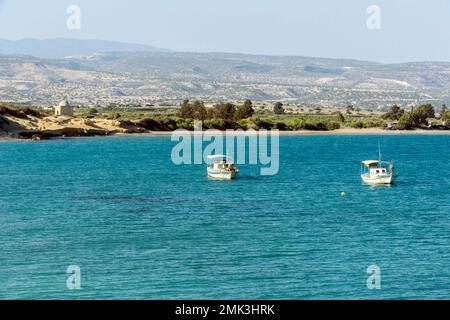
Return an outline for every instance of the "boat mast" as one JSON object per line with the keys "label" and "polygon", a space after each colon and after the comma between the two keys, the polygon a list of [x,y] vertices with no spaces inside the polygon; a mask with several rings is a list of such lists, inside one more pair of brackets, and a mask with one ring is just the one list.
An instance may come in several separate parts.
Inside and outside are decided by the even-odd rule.
{"label": "boat mast", "polygon": [[378,152],[379,150],[379,166],[381,166],[381,160],[382,156],[381,158],[381,152],[380,141],[378,141],[378,145],[379,149]]}

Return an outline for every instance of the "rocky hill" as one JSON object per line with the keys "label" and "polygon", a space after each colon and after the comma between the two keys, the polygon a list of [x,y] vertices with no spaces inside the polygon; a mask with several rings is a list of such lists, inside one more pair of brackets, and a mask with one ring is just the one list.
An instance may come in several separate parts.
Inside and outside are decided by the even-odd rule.
{"label": "rocky hill", "polygon": [[450,62],[422,62],[398,64],[387,64],[350,60],[287,56],[264,56],[237,54],[211,53],[145,52],[101,52],[92,54],[71,56],[60,59],[47,59],[21,55],[0,55],[0,100],[26,104],[49,106],[60,100],[61,96],[68,95],[73,103],[84,106],[99,104],[104,105],[112,103],[125,104],[174,104],[185,98],[209,101],[249,99],[263,101],[283,101],[287,103],[326,106],[342,106],[351,104],[361,108],[384,108],[395,103],[404,106],[426,103],[439,105],[450,100]]}

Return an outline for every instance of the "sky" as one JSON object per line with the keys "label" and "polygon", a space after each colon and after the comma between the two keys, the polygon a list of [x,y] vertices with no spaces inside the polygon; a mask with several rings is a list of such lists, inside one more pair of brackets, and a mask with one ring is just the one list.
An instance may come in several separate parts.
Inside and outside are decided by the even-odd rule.
{"label": "sky", "polygon": [[[201,52],[231,52],[276,55],[293,55],[367,60],[387,63],[417,61],[450,61],[450,0],[316,0],[312,1],[300,0],[137,0],[120,1],[93,0],[0,0],[0,38],[14,40],[25,38],[53,38],[58,37],[88,39],[99,39],[146,44],[178,51]],[[79,30],[68,29],[66,23],[69,16],[66,9],[71,5],[78,5],[81,11]],[[380,19],[367,12],[368,7],[374,5],[379,8]],[[368,18],[372,28],[367,27]]]}

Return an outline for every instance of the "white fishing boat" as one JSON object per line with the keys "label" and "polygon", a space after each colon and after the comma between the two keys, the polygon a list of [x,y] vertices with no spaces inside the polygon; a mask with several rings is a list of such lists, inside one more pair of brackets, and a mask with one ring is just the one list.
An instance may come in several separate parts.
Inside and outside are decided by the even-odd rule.
{"label": "white fishing boat", "polygon": [[208,157],[208,163],[207,172],[209,177],[215,179],[224,180],[228,180],[235,179],[239,171],[234,165],[232,159],[225,155],[212,155]]}
{"label": "white fishing boat", "polygon": [[364,182],[370,184],[380,184],[389,185],[393,183],[397,175],[394,171],[394,167],[392,162],[388,161],[381,161],[381,151],[379,145],[379,160],[368,160],[362,161],[361,170],[361,177]]}

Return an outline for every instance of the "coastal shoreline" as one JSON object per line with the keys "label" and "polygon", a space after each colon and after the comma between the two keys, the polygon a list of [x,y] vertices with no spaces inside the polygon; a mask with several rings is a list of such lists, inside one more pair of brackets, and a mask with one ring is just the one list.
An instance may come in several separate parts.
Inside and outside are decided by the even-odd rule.
{"label": "coastal shoreline", "polygon": [[[279,131],[280,136],[308,136],[312,135],[316,136],[325,135],[450,135],[450,130],[428,130],[424,129],[408,130],[389,130],[378,128],[361,129],[343,128],[345,129],[340,129],[325,131],[304,130],[286,131]],[[168,136],[172,135],[173,131],[153,131],[145,133],[115,133],[114,136]],[[244,131],[236,131],[232,132],[232,135],[249,135],[248,131],[242,130]],[[205,131],[199,132],[189,131],[192,134],[209,134]],[[223,130],[217,130],[225,135],[226,131]],[[266,131],[270,134],[270,129]]]}
{"label": "coastal shoreline", "polygon": [[[322,136],[345,135],[383,135],[387,136],[410,135],[450,135],[450,130],[428,130],[424,129],[406,130],[388,130],[379,128],[359,129],[345,128],[343,129],[339,129],[327,131],[300,130],[292,131],[279,131],[279,136]],[[67,137],[70,138],[104,137],[129,137],[133,136],[140,137],[156,137],[171,136],[174,131],[150,131],[152,132],[136,133],[111,133],[105,136],[101,135],[81,136]],[[217,130],[216,132],[238,136],[243,135],[251,135],[252,131],[231,131],[229,132]],[[19,138],[3,136],[0,136],[0,142],[11,141],[32,141],[29,139]],[[215,133],[211,131],[203,131],[201,132],[187,131],[191,134],[201,134],[210,135]],[[64,137],[55,137],[49,140],[59,139],[58,140]],[[253,131],[253,134],[257,133],[259,131]],[[266,132],[270,133],[270,129]]]}

